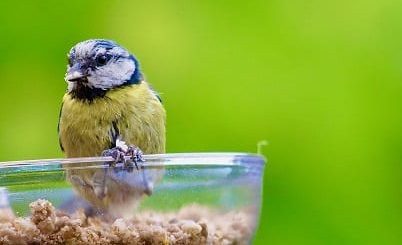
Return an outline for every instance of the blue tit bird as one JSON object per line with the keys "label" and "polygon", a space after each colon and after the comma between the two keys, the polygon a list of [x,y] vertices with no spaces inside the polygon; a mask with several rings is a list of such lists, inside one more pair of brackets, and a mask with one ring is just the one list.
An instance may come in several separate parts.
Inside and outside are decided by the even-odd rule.
{"label": "blue tit bird", "polygon": [[[90,39],[77,44],[69,51],[67,70],[65,78],[68,85],[63,99],[60,113],[58,129],[60,145],[66,157],[89,157],[105,155],[113,156],[118,160],[123,155],[132,155],[135,164],[142,161],[141,153],[150,154],[165,153],[165,122],[166,114],[159,96],[144,79],[137,59],[124,48],[113,41],[100,39]],[[151,181],[144,180],[141,186],[141,175],[134,171],[125,173],[125,179],[131,179],[131,184],[121,181],[120,177],[95,168],[74,169],[66,166],[67,178],[72,184],[78,195],[84,199],[94,207],[102,211],[106,211],[114,215],[124,215],[124,212],[132,212],[133,207],[144,194],[149,194],[152,189]]]}

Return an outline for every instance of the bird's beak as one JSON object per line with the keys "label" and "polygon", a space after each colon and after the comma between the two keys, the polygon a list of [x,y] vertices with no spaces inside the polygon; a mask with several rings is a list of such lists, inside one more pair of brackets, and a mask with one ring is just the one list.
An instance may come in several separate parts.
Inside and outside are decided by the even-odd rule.
{"label": "bird's beak", "polygon": [[83,73],[81,65],[77,63],[72,67],[69,68],[65,76],[65,80],[69,82],[76,82],[85,81],[88,79],[86,79],[88,75],[85,73]]}

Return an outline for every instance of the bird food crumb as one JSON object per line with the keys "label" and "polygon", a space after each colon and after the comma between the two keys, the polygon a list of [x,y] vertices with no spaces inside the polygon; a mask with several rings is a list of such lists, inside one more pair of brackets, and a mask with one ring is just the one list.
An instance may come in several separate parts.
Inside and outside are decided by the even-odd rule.
{"label": "bird food crumb", "polygon": [[253,233],[255,221],[252,214],[246,210],[221,213],[211,208],[195,204],[183,207],[176,213],[160,213],[152,211],[144,211],[138,214],[134,218],[128,219],[119,218],[112,222],[96,217],[87,217],[81,209],[72,214],[68,214],[56,209],[49,201],[40,199],[29,204],[31,217],[11,217],[0,221],[0,244],[249,244]]}

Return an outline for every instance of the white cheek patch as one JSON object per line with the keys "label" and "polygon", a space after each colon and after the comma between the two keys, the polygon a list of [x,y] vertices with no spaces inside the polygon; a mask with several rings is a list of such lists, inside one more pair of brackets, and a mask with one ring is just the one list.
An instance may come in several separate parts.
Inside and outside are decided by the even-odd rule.
{"label": "white cheek patch", "polygon": [[121,85],[130,79],[136,68],[134,62],[130,59],[122,58],[116,61],[113,60],[104,66],[98,67],[95,71],[91,72],[88,78],[89,83],[94,87],[104,89],[109,89]]}

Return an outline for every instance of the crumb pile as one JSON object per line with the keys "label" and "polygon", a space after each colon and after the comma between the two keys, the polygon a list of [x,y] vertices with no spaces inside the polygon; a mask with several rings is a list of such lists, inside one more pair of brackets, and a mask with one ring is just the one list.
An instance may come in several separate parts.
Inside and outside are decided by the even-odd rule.
{"label": "crumb pile", "polygon": [[71,216],[55,209],[49,201],[43,200],[38,200],[30,204],[31,217],[19,218],[10,215],[8,220],[3,218],[0,222],[0,244],[249,244],[255,223],[249,212],[231,212],[223,214],[199,205],[192,205],[184,207],[177,213],[165,213],[143,212],[132,219],[117,219],[113,222],[107,222],[96,217],[86,217],[82,211],[78,211]]}

